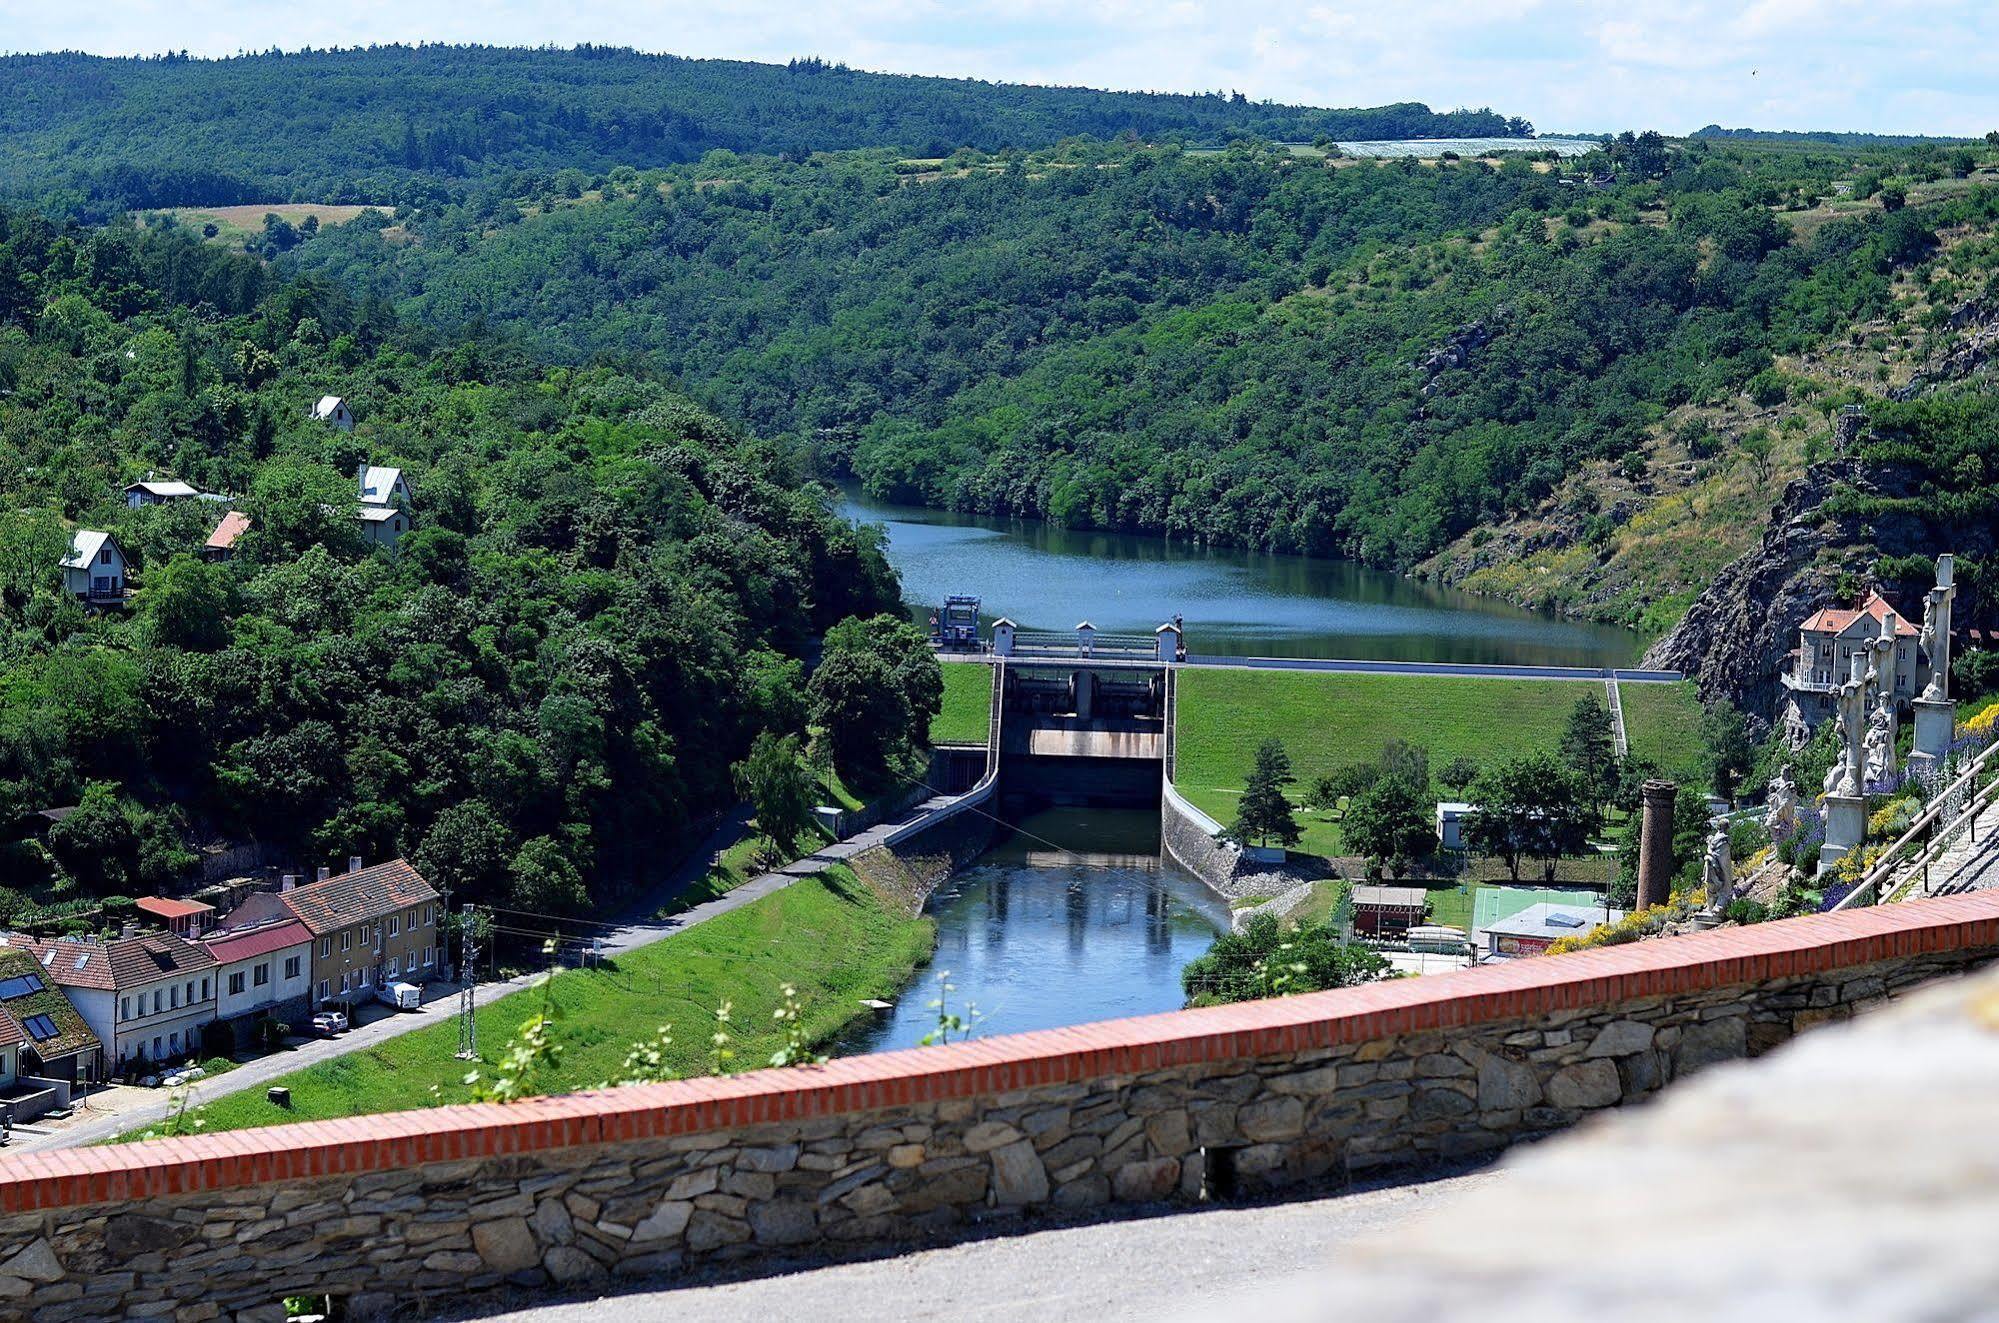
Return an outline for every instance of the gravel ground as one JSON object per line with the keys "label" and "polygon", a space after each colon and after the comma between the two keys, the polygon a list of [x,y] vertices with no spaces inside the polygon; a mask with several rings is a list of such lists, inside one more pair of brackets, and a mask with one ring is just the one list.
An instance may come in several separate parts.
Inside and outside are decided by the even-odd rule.
{"label": "gravel ground", "polygon": [[1401,1227],[1503,1177],[1493,1170],[1458,1168],[1412,1183],[1364,1186],[1343,1194],[1264,1205],[1164,1211],[1155,1216],[1051,1227],[866,1261],[793,1268],[735,1282],[702,1277],[671,1288],[535,1305],[512,1312],[443,1315],[439,1318],[514,1323],[612,1323],[693,1320],[703,1323],[769,1323],[807,1318],[817,1323],[868,1323],[939,1318],[996,1323],[1080,1318],[1092,1322],[1257,1317],[1245,1297],[1318,1295],[1309,1282],[1316,1268],[1348,1240]]}

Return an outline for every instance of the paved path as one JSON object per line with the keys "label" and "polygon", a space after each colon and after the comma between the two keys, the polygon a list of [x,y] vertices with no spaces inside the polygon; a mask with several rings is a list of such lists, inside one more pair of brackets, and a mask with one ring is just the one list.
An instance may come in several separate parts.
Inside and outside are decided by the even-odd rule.
{"label": "paved path", "polygon": [[[1679,671],[1570,666],[1387,661],[1383,660],[1244,657],[1190,653],[1182,666],[1212,669],[1268,669],[1318,672],[1439,676],[1465,678],[1495,678],[1635,683],[1677,683],[1686,677]],[[1084,660],[1075,654],[1020,655],[1010,659],[1020,665],[1059,664]],[[1140,667],[1157,665],[1155,660],[1108,654],[1089,659],[1097,665]],[[1000,660],[990,653],[939,653],[942,662],[992,662]]]}
{"label": "paved path", "polygon": [[[601,940],[603,953],[613,956],[636,950],[756,901],[882,842],[889,833],[949,802],[952,797],[940,796],[924,801],[885,822],[751,880],[725,894],[658,921],[636,919],[608,931]],[[457,1013],[459,989],[438,982],[426,989],[427,999],[419,1011],[398,1013],[384,1006],[368,1006],[362,1023],[335,1039],[308,1039],[287,1050],[257,1059],[195,1087],[197,1103],[268,1084],[294,1071],[374,1046],[385,1041],[451,1019]],[[86,1105],[83,1119],[40,1135],[18,1130],[7,1151],[66,1148],[91,1144],[163,1120],[169,1107],[168,1091],[161,1089],[155,1102],[109,1114],[91,1115]],[[648,914],[705,872],[714,852],[741,836],[741,824],[734,815],[715,829],[703,846],[636,910]],[[543,975],[537,973],[481,984],[474,990],[475,1004],[480,1007],[536,984]]]}
{"label": "paved path", "polygon": [[1296,670],[1318,672],[1396,674],[1472,678],[1504,678],[1601,682],[1611,678],[1624,683],[1674,683],[1685,678],[1680,672],[1616,668],[1386,661],[1353,659],[1246,658],[1189,654],[1185,665],[1210,668]]}
{"label": "paved path", "polygon": [[732,1281],[699,1278],[674,1287],[529,1307],[518,1312],[444,1315],[509,1323],[766,1323],[805,1318],[816,1323],[883,1323],[887,1320],[949,1319],[981,1323],[1044,1323],[1049,1320],[1152,1323],[1188,1318],[1254,1318],[1253,1300],[1275,1284],[1310,1281],[1319,1264],[1351,1239],[1402,1229],[1480,1188],[1506,1179],[1501,1172],[1458,1170],[1421,1183],[1369,1186],[1344,1195],[1262,1206],[1212,1208],[1038,1230],[883,1258]]}

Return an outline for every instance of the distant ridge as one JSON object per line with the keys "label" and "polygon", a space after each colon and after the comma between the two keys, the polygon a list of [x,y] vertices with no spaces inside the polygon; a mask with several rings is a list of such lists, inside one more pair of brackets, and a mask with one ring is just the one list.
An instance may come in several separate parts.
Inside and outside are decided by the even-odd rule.
{"label": "distant ridge", "polygon": [[70,52],[0,57],[0,192],[55,201],[74,212],[286,201],[416,204],[516,173],[646,168],[696,161],[713,150],[802,157],[823,149],[892,148],[918,156],[943,156],[958,148],[1036,148],[1081,135],[1212,146],[1245,136],[1287,140],[1526,136],[1533,126],[1486,109],[1437,112],[1418,102],[1350,110],[1278,105],[1231,93],[1135,93],[864,72],[812,56],[778,64],[687,58],[614,47],[535,48],[393,45],[200,59],[184,56],[109,58]]}
{"label": "distant ridge", "polygon": [[1833,131],[1762,130],[1749,128],[1723,128],[1715,124],[1710,124],[1687,136],[1694,138],[1755,140],[1777,142],[1815,142],[1830,145],[1861,147],[1899,147],[1926,144],[1959,145],[1980,142],[1984,139],[1927,135],[1902,135]]}

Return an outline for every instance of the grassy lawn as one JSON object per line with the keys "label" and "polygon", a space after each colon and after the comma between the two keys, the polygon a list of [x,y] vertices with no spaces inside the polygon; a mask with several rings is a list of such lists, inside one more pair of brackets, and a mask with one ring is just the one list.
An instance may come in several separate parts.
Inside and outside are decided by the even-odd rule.
{"label": "grassy lawn", "polygon": [[[1179,673],[1176,784],[1192,801],[1225,824],[1234,817],[1235,801],[1259,743],[1272,735],[1284,742],[1298,780],[1293,795],[1301,795],[1311,779],[1349,764],[1373,761],[1386,741],[1397,738],[1429,748],[1432,772],[1460,754],[1486,764],[1538,750],[1552,751],[1577,700],[1603,694],[1601,687],[1583,682],[1426,676],[1338,674],[1192,668]],[[1632,751],[1676,770],[1698,761],[1699,709],[1691,685],[1621,685]],[[1338,823],[1301,810],[1302,850],[1316,854],[1341,853]]]}
{"label": "grassy lawn", "polygon": [[1473,917],[1478,886],[1470,884],[1447,884],[1429,890],[1426,908],[1426,923],[1460,928],[1469,935],[1473,926]]}
{"label": "grassy lawn", "polygon": [[1691,680],[1673,684],[1620,683],[1619,690],[1632,755],[1650,758],[1671,775],[1698,779],[1702,754],[1699,735],[1701,708]]}
{"label": "grassy lawn", "polygon": [[[265,215],[273,213],[295,227],[309,217],[316,217],[322,227],[337,226],[353,219],[368,208],[360,204],[271,203],[209,207],[164,208],[193,233],[200,234],[206,225],[215,224],[218,232],[209,242],[234,246],[250,235],[263,233]],[[394,215],[395,207],[383,205],[376,208],[390,215]]]}
{"label": "grassy lawn", "polygon": [[991,701],[991,668],[985,664],[957,662],[942,664],[944,688],[942,709],[930,725],[930,738],[933,743],[946,742],[984,743],[988,737]]}
{"label": "grassy lawn", "polygon": [[[894,914],[842,867],[618,959],[613,968],[563,971],[552,980],[551,996],[558,1013],[556,1038],[566,1049],[554,1073],[536,1081],[536,1092],[557,1093],[590,1088],[616,1076],[630,1046],[672,1024],[671,1067],[681,1075],[706,1075],[715,1008],[731,1001],[736,1070],[762,1066],[780,1042],[769,1030],[782,983],[795,984],[806,1006],[806,1023],[815,1039],[827,1040],[860,1011],[861,998],[895,998],[913,969],[928,959],[934,939],[933,923]],[[429,1106],[434,1085],[445,1103],[470,1100],[463,1078],[472,1065],[456,1060],[457,1026],[448,1020],[342,1058],[303,1069],[276,1080],[293,1091],[290,1111],[270,1105],[259,1088],[207,1103],[201,1116],[210,1131]],[[536,987],[510,995],[477,1012],[483,1069],[488,1075],[521,1022],[537,1011],[545,993]]]}

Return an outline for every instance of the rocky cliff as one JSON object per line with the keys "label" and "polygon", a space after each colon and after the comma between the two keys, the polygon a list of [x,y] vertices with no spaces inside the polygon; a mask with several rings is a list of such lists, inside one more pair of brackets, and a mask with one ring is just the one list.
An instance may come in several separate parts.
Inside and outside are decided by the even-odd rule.
{"label": "rocky cliff", "polygon": [[1702,699],[1728,698],[1755,722],[1767,722],[1781,697],[1778,676],[1787,653],[1795,646],[1799,622],[1830,601],[1840,570],[1860,567],[1851,563],[1853,545],[1862,540],[1862,530],[1825,514],[1825,503],[1839,483],[1858,479],[1853,465],[1841,458],[1816,464],[1786,487],[1757,546],[1728,564],[1673,629],[1646,653],[1644,666],[1681,670],[1696,679]]}

